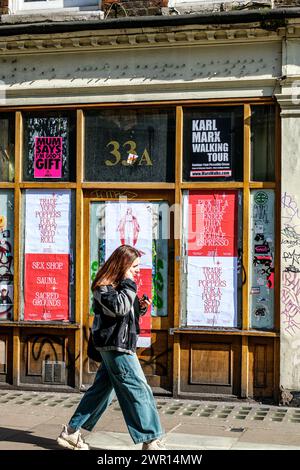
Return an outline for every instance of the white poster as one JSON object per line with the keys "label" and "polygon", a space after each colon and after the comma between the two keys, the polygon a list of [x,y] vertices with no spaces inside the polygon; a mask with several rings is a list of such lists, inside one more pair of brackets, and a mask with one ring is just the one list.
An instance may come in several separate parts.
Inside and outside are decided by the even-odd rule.
{"label": "white poster", "polygon": [[237,257],[202,257],[188,256],[188,263],[187,286],[187,325],[193,325],[227,327],[237,327],[236,310],[236,292],[237,288],[236,284],[237,262]]}
{"label": "white poster", "polygon": [[[127,244],[137,249],[140,253],[140,273],[136,276],[135,281],[137,285],[137,294],[140,298],[144,293],[150,298],[152,298],[152,226],[153,208],[151,203],[147,202],[136,202],[132,203],[122,202],[107,202],[105,208],[105,246],[106,260],[119,245]],[[145,348],[151,346],[151,309],[148,308],[147,313],[140,317],[140,331],[137,346]]]}
{"label": "white poster", "polygon": [[106,237],[106,260],[114,250],[119,246],[123,244],[127,244],[132,246],[141,252],[141,260],[140,267],[145,268],[152,269],[152,204],[148,202],[136,202],[132,203],[122,202],[108,202],[105,209]]}
{"label": "white poster", "polygon": [[71,193],[67,190],[26,190],[26,204],[25,219],[26,223],[25,230],[25,253],[41,253],[70,254],[70,199]]}

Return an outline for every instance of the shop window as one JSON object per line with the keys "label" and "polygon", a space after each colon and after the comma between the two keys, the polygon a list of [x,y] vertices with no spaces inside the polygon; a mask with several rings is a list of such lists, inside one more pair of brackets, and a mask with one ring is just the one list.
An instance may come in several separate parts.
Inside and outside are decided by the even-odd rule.
{"label": "shop window", "polygon": [[73,114],[61,112],[49,112],[37,115],[27,114],[24,117],[24,159],[23,174],[24,180],[31,181],[75,181],[76,156],[75,135],[75,119]]}
{"label": "shop window", "polygon": [[[168,316],[168,256],[169,206],[166,201],[154,202],[148,201],[146,202],[92,202],[90,208],[90,274],[92,283],[99,268],[117,246],[125,243],[135,247],[141,252],[140,274],[136,281],[138,286],[138,295],[145,293],[152,299],[151,316]],[[150,309],[148,315],[142,321],[146,326],[150,316]],[[92,315],[92,295],[90,301],[90,311]]]}
{"label": "shop window", "polygon": [[0,189],[0,320],[13,320],[13,307],[14,295],[13,288],[14,272],[13,268],[14,264],[14,194],[12,190]]}
{"label": "shop window", "polygon": [[175,111],[156,109],[147,110],[143,109],[109,109],[86,112],[85,119],[85,181],[111,181],[142,182],[146,181],[169,182],[174,181],[175,156]]}
{"label": "shop window", "polygon": [[251,160],[252,164],[251,179],[254,181],[275,181],[275,110],[274,106],[251,106]]}
{"label": "shop window", "polygon": [[251,262],[250,275],[250,297],[251,327],[258,329],[272,329],[274,326],[274,273],[275,251],[274,209],[275,201],[275,195],[273,190],[251,190],[251,253],[250,258]]}
{"label": "shop window", "polygon": [[0,182],[14,182],[14,143],[15,139],[14,135],[15,131],[14,120],[14,114],[0,114]]}
{"label": "shop window", "polygon": [[24,254],[22,261],[22,282],[23,286],[21,304],[22,320],[29,321],[69,321],[74,319],[74,272],[75,272],[73,247],[75,247],[75,194],[69,190],[47,190],[37,189],[35,190],[26,190],[23,199],[23,231],[22,250]]}
{"label": "shop window", "polygon": [[240,191],[220,191],[216,190],[206,191],[184,191],[183,200],[183,228],[182,291],[183,295],[182,320],[183,326],[215,327],[236,328],[241,326],[241,294],[243,269],[241,253],[242,239],[242,199]]}
{"label": "shop window", "polygon": [[214,108],[216,107],[204,108],[199,107],[185,109],[184,114],[184,144],[183,181],[241,181],[243,174],[243,107],[230,107]]}

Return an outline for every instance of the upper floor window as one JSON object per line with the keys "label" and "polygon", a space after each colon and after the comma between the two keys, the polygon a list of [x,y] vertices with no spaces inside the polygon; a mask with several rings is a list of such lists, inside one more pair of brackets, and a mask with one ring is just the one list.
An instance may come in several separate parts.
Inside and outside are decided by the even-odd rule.
{"label": "upper floor window", "polygon": [[13,12],[34,11],[34,10],[38,13],[41,9],[46,10],[60,9],[64,8],[72,10],[91,10],[101,6],[101,0],[38,0],[10,0],[10,10]]}

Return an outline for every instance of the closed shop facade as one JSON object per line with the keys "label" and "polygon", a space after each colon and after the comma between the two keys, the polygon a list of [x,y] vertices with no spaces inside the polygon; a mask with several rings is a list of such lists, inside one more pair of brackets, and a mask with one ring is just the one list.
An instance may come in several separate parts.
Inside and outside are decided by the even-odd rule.
{"label": "closed shop facade", "polygon": [[[60,390],[77,390],[91,383],[98,365],[87,358],[87,341],[93,320],[90,285],[98,269],[117,246],[126,242],[141,251],[141,271],[137,282],[140,295],[145,293],[154,300],[151,309],[142,320],[138,354],[150,384],[156,393],[178,397],[249,397],[278,400],[280,387],[286,383],[280,378],[282,301],[286,307],[288,292],[283,299],[280,262],[282,254],[282,142],[284,138],[281,117],[283,110],[280,87],[283,65],[282,30],[272,31],[250,22],[233,25],[175,24],[174,20],[162,30],[154,25],[143,30],[128,22],[125,29],[78,28],[52,29],[51,37],[40,31],[27,37],[8,35],[0,54],[5,78],[2,83],[4,96],[0,112],[0,379],[2,386]],[[286,254],[284,259],[290,263],[285,276],[295,275],[296,258]],[[296,198],[286,191],[286,206],[297,215]]]}

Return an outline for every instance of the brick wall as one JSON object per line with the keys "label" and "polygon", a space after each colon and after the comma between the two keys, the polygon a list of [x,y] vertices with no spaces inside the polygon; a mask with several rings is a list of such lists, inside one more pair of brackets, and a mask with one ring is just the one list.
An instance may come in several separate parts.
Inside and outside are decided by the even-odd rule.
{"label": "brick wall", "polygon": [[102,8],[106,17],[109,18],[121,17],[130,16],[153,16],[162,14],[162,7],[168,7],[168,0],[122,0],[118,1],[112,0],[102,0]]}
{"label": "brick wall", "polygon": [[294,7],[300,7],[300,0],[275,0],[274,5],[275,8],[279,8]]}
{"label": "brick wall", "polygon": [[0,15],[3,14],[9,13],[8,12],[8,0],[0,0]]}

